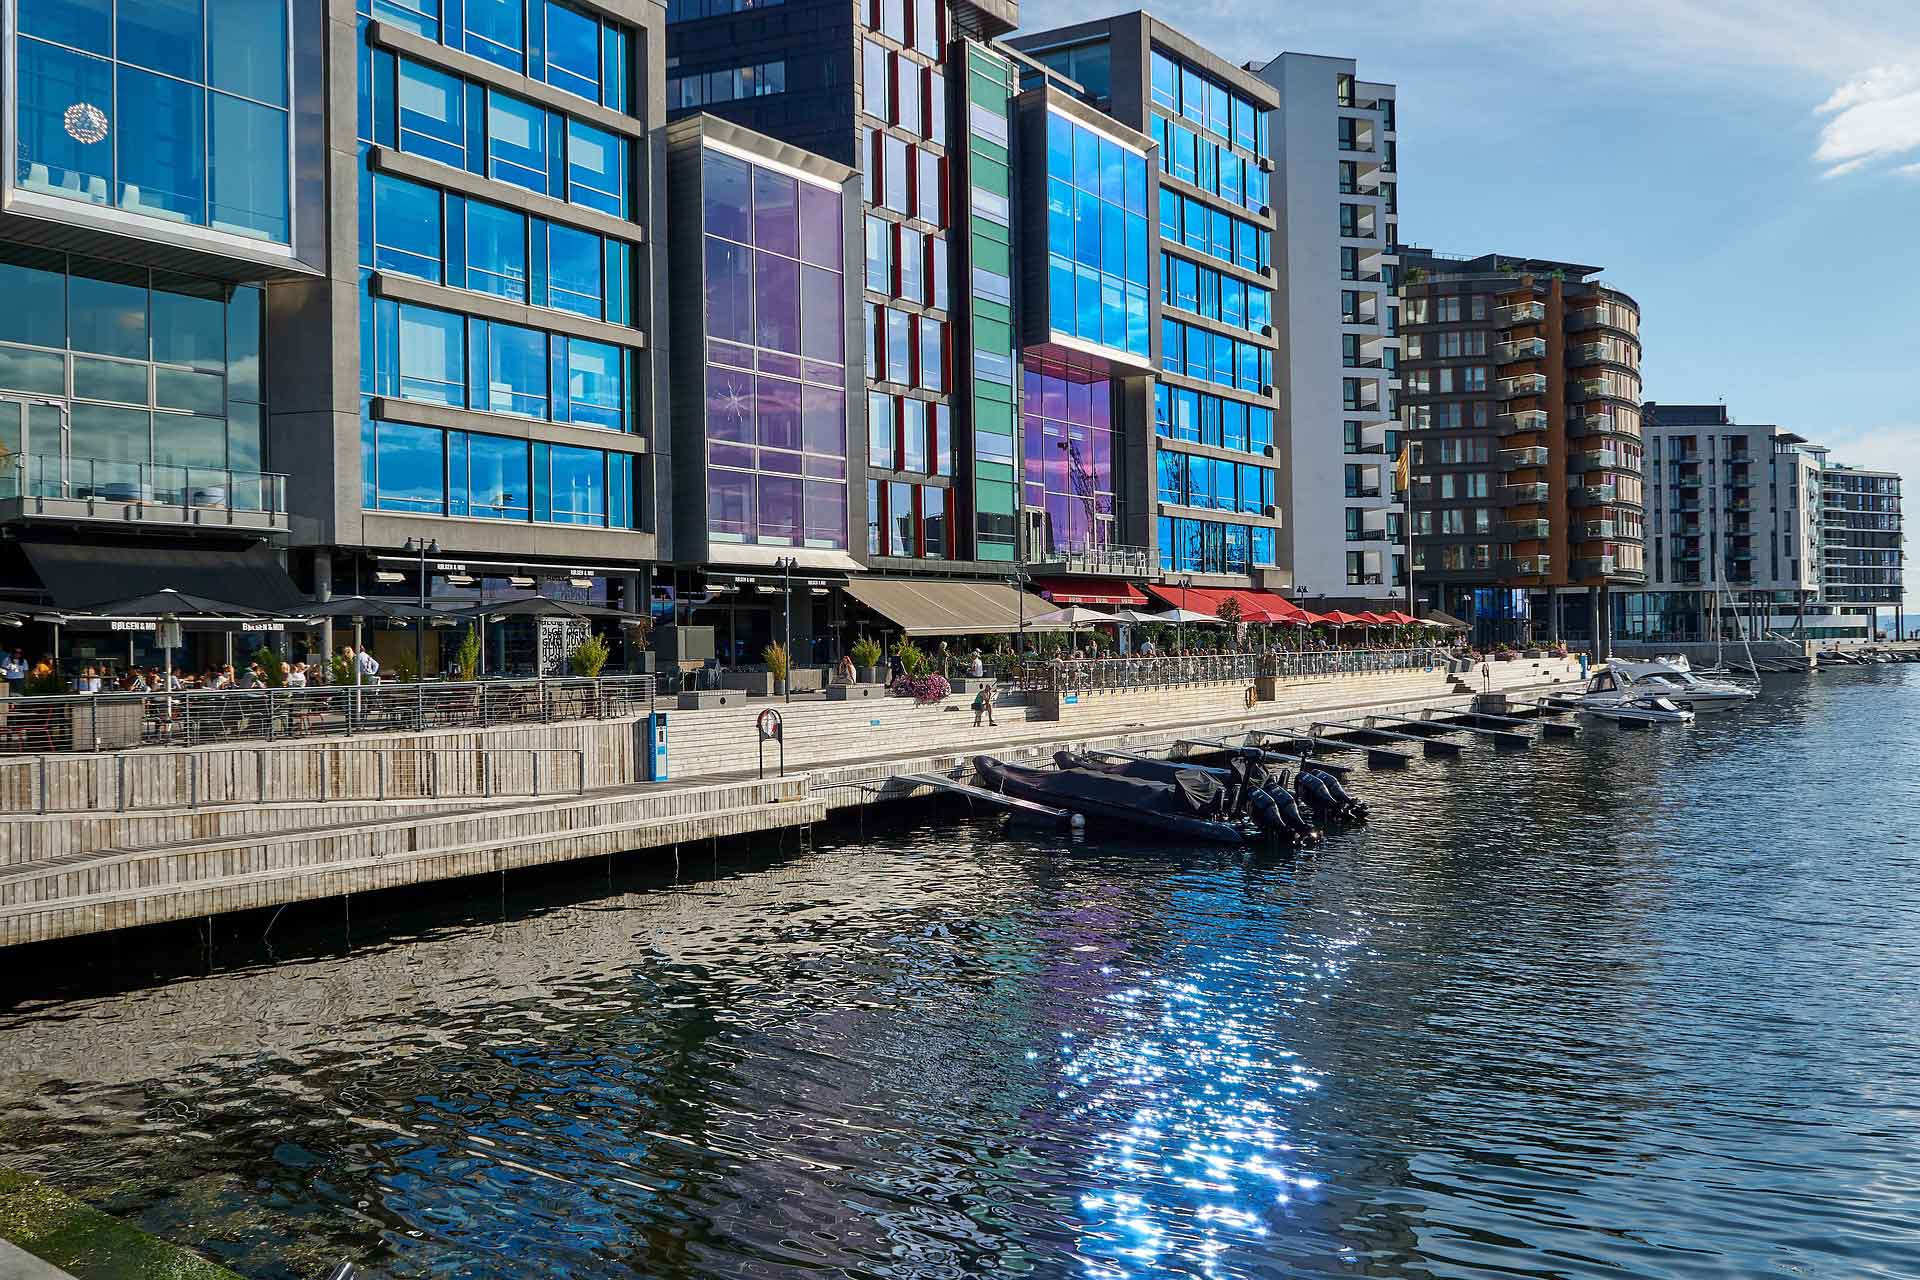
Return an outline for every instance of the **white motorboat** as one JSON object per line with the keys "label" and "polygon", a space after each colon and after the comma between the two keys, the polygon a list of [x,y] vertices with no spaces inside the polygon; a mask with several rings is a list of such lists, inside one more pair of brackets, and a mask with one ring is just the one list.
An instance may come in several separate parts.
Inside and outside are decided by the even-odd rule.
{"label": "white motorboat", "polygon": [[1633,691],[1660,696],[1699,713],[1723,711],[1742,705],[1758,696],[1753,689],[1730,681],[1704,678],[1694,673],[1685,656],[1677,655],[1646,660],[1611,659],[1608,666],[1622,684]]}
{"label": "white motorboat", "polygon": [[1577,702],[1582,713],[1629,727],[1691,723],[1695,718],[1695,711],[1680,706],[1664,695],[1639,689],[1631,682],[1618,677],[1612,670],[1604,667],[1592,675],[1586,689]]}

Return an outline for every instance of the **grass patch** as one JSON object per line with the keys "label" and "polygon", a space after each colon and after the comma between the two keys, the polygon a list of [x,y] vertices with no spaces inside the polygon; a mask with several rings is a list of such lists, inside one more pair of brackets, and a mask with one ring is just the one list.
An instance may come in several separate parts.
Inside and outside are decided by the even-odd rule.
{"label": "grass patch", "polygon": [[0,1168],[0,1237],[72,1274],[78,1280],[239,1280],[232,1272],[126,1224],[35,1179]]}

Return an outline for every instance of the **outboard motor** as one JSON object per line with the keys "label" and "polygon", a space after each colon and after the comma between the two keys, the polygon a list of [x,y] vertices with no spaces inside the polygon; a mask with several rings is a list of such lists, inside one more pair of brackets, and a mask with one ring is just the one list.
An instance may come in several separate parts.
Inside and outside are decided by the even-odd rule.
{"label": "outboard motor", "polygon": [[1283,778],[1272,783],[1260,793],[1272,802],[1287,832],[1303,845],[1317,844],[1320,833],[1307,818],[1292,793],[1287,788]]}
{"label": "outboard motor", "polygon": [[1339,817],[1339,805],[1325,784],[1323,776],[1303,769],[1296,775],[1295,792],[1300,800],[1310,808],[1319,822],[1325,824]]}
{"label": "outboard motor", "polygon": [[1302,775],[1310,774],[1321,782],[1337,804],[1339,816],[1348,821],[1359,822],[1367,820],[1368,806],[1348,792],[1337,775],[1330,771],[1310,765],[1302,766]]}

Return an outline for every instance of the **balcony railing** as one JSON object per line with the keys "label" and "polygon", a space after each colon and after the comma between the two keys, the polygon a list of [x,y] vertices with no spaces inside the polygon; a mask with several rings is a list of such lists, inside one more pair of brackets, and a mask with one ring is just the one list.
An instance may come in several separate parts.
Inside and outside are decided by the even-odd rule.
{"label": "balcony railing", "polygon": [[286,514],[286,475],[217,468],[205,468],[95,459],[34,455],[0,468],[0,498],[34,497],[274,515]]}
{"label": "balcony railing", "polygon": [[1293,652],[1190,655],[1178,657],[1082,659],[1020,662],[1014,679],[1024,693],[1081,693],[1104,689],[1149,689],[1208,683],[1245,684],[1255,678],[1306,679],[1329,675],[1423,669],[1445,660],[1443,656],[1430,649],[1364,650],[1336,649]]}
{"label": "balcony railing", "polygon": [[1572,385],[1572,389],[1577,395],[1588,398],[1597,397],[1605,394],[1607,390],[1607,384],[1605,380],[1596,378],[1576,381]]}
{"label": "balcony railing", "polygon": [[1517,432],[1546,430],[1549,424],[1549,414],[1543,410],[1526,410],[1499,414],[1497,420],[1497,425],[1501,434],[1511,434]]}
{"label": "balcony railing", "polygon": [[1551,574],[1551,557],[1546,555],[1537,555],[1512,559],[1499,562],[1501,577],[1542,577]]}
{"label": "balcony railing", "polygon": [[1582,531],[1584,537],[1588,539],[1611,539],[1616,536],[1617,526],[1615,521],[1602,520],[1585,522]]}
{"label": "balcony railing", "polygon": [[1544,519],[1508,521],[1499,522],[1496,526],[1496,534],[1501,540],[1517,542],[1532,540],[1543,540],[1551,536],[1551,521]]}
{"label": "balcony railing", "polygon": [[1612,450],[1587,451],[1578,455],[1575,460],[1577,468],[1583,471],[1616,469],[1619,465],[1619,455]]}
{"label": "balcony railing", "polygon": [[1604,411],[1572,416],[1569,425],[1569,432],[1574,435],[1611,432],[1617,430],[1613,416]]}
{"label": "balcony railing", "polygon": [[1612,576],[1616,571],[1616,558],[1610,555],[1595,557],[1587,557],[1575,560],[1573,577],[1577,579]]}
{"label": "balcony railing", "polygon": [[1516,398],[1521,396],[1542,394],[1546,391],[1547,380],[1544,374],[1534,373],[1499,379],[1496,385],[1499,396],[1506,399]]}
{"label": "balcony railing", "polygon": [[1097,576],[1145,577],[1153,558],[1148,548],[1118,544],[1104,544],[1095,546],[1071,547],[1058,547],[1033,554],[1030,560],[1030,567],[1063,573]]}
{"label": "balcony railing", "polygon": [[1509,504],[1520,504],[1546,502],[1549,498],[1549,484],[1542,482],[1532,483],[1507,485],[1504,489],[1504,500]]}
{"label": "balcony railing", "polygon": [[1588,307],[1568,314],[1567,329],[1584,329],[1608,322],[1609,318],[1605,309],[1601,307]]}
{"label": "balcony railing", "polygon": [[1547,466],[1550,455],[1546,447],[1535,447],[1500,450],[1499,465],[1504,472],[1524,468]]}
{"label": "balcony railing", "polygon": [[1573,491],[1574,496],[1582,505],[1600,505],[1612,503],[1617,500],[1617,487],[1611,484],[1577,486]]}
{"label": "balcony railing", "polygon": [[1495,312],[1496,323],[1506,326],[1528,323],[1538,323],[1545,320],[1545,307],[1542,302],[1533,301],[1499,307]]}
{"label": "balcony railing", "polygon": [[1500,343],[1496,349],[1498,363],[1510,363],[1524,360],[1544,358],[1547,348],[1545,339],[1535,337],[1520,340]]}
{"label": "balcony railing", "polygon": [[1606,343],[1594,342],[1576,345],[1572,350],[1575,364],[1593,363],[1610,359],[1609,349]]}

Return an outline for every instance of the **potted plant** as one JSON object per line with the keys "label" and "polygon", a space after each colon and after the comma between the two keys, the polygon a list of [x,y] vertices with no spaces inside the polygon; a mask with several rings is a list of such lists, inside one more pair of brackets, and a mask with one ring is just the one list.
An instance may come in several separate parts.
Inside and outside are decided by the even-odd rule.
{"label": "potted plant", "polygon": [[791,656],[785,646],[779,642],[773,642],[766,645],[761,654],[762,659],[773,679],[773,695],[778,696],[786,695],[791,665]]}
{"label": "potted plant", "polygon": [[470,624],[454,656],[454,667],[460,681],[469,682],[476,680],[478,676],[481,649],[476,627]]}
{"label": "potted plant", "polygon": [[895,647],[895,654],[900,660],[903,672],[910,678],[916,678],[928,674],[932,666],[932,658],[909,638],[903,638]]}
{"label": "potted plant", "polygon": [[879,643],[870,637],[861,636],[849,649],[849,653],[858,669],[860,683],[870,684],[878,682],[877,670],[884,654]]}
{"label": "potted plant", "polygon": [[278,653],[268,645],[261,645],[252,656],[254,662],[261,667],[264,685],[269,688],[281,688],[285,686],[286,669]]}
{"label": "potted plant", "polygon": [[656,622],[650,614],[641,614],[628,619],[624,622],[628,670],[643,673],[653,673],[655,665],[655,656],[650,647],[650,638]]}
{"label": "potted plant", "polygon": [[583,678],[598,679],[610,655],[609,647],[604,639],[596,633],[590,633],[586,639],[576,646],[569,656],[569,666],[573,674]]}

